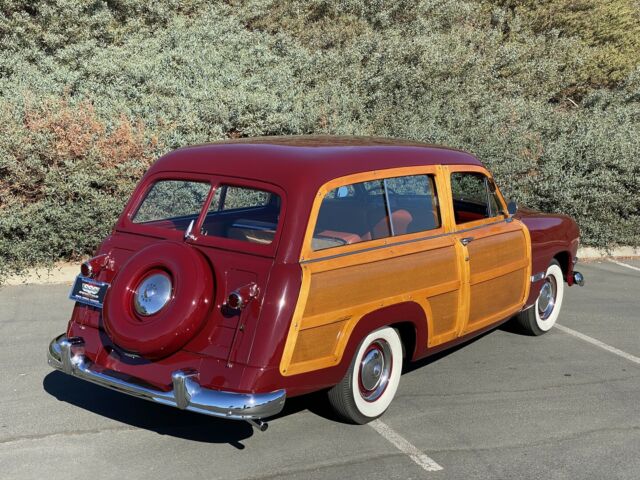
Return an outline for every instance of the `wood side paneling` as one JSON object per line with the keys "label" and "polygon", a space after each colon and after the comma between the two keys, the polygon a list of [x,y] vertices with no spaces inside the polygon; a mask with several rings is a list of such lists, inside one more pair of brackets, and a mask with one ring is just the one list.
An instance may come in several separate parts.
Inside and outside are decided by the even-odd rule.
{"label": "wood side paneling", "polygon": [[466,330],[470,331],[478,327],[478,324],[483,324],[497,312],[507,310],[511,307],[520,308],[521,306],[524,288],[525,274],[524,268],[485,282],[479,283],[471,286],[470,297],[470,310],[468,326]]}
{"label": "wood side paneling", "polygon": [[475,238],[467,246],[469,280],[468,318],[460,334],[466,334],[499,320],[499,315],[508,315],[522,307],[529,289],[530,263],[530,246],[528,234],[518,221],[500,222],[493,226],[484,227],[470,235]]}
{"label": "wood side paneling", "polygon": [[[410,251],[411,245],[385,249],[389,258],[381,259],[381,251],[374,251],[354,257],[336,258],[304,265],[301,299],[306,299],[299,317],[295,315],[283,358],[283,374],[293,374],[331,366],[340,361],[351,331],[363,316],[384,306],[407,301],[414,301],[420,304],[427,314],[428,323],[433,316],[427,298],[439,296],[451,291],[458,292],[462,286],[459,277],[459,258],[452,238],[438,238],[430,241],[431,249],[403,255],[402,251]],[[458,304],[453,302],[448,305],[454,310],[447,315],[457,315]],[[451,317],[445,317],[444,322],[451,322]],[[392,323],[403,319],[389,319]],[[430,248],[425,244],[421,249]]]}
{"label": "wood side paneling", "polygon": [[525,258],[525,239],[522,231],[513,231],[498,235],[494,235],[474,240],[468,245],[468,249],[470,260],[470,272],[471,276],[499,266],[521,261]]}
{"label": "wood side paneling", "polygon": [[[454,339],[514,313],[523,306],[529,287],[531,249],[529,234],[519,220],[504,221],[504,216],[458,225],[454,221],[449,179],[449,171],[465,170],[486,172],[482,167],[452,166],[434,166],[363,173],[330,181],[319,190],[313,206],[300,258],[303,275],[300,293],[280,364],[282,375],[293,375],[333,366],[340,362],[352,331],[364,316],[386,306],[409,301],[417,303],[425,311],[429,348]],[[435,173],[443,226],[436,230],[346,245],[314,252],[311,241],[318,210],[326,192],[339,185],[393,176],[420,173]],[[461,245],[460,238],[475,237],[468,247]],[[403,320],[390,318],[390,323]]]}
{"label": "wood side paneling", "polygon": [[299,363],[331,356],[333,357],[339,336],[347,323],[343,321],[304,330],[299,333],[298,337],[292,358],[292,363]]}
{"label": "wood side paneling", "polygon": [[447,247],[354,266],[317,273],[312,276],[309,297],[304,313],[304,317],[314,316],[325,313],[372,302],[404,293],[420,290],[440,284],[458,280],[455,251],[453,247]]}
{"label": "wood side paneling", "polygon": [[435,337],[450,335],[457,331],[458,308],[459,296],[459,291],[453,291],[444,294],[433,296],[428,299],[431,308],[433,320],[433,328],[432,335]]}

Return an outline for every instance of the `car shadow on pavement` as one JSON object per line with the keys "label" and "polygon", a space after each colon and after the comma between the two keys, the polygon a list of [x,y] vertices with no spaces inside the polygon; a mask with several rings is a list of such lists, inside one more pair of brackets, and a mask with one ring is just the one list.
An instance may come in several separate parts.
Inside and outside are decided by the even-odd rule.
{"label": "car shadow on pavement", "polygon": [[[285,406],[282,412],[271,418],[275,419],[288,416],[306,410],[318,416],[333,422],[348,423],[337,415],[331,407],[327,398],[327,390],[323,390],[317,392],[297,397],[287,399]],[[478,336],[468,340],[459,345],[444,350],[417,361],[404,363],[402,374],[404,375],[436,362],[450,355],[463,348],[472,344],[495,331],[497,329],[492,329]]]}
{"label": "car shadow on pavement", "polygon": [[341,420],[334,412],[329,405],[327,397],[327,389],[287,399],[283,410],[278,414],[272,418],[273,420],[295,414],[306,410],[320,417],[333,421],[341,422]]}
{"label": "car shadow on pavement", "polygon": [[479,341],[486,336],[500,328],[501,327],[497,327],[465,341],[457,345],[444,349],[443,350],[416,361],[410,362],[406,362],[403,366],[403,375],[404,375],[427,366],[436,362],[453,354],[459,350],[463,349]]}
{"label": "car shadow on pavement", "polygon": [[[251,437],[255,430],[246,422],[221,419],[157,404],[123,394],[64,374],[58,371],[53,371],[44,378],[43,385],[45,391],[60,400],[116,421],[162,434],[204,443],[227,443],[238,449],[245,449],[241,441]],[[287,399],[283,410],[278,414],[265,420],[270,422],[307,410],[311,413],[330,421],[346,423],[333,412],[326,396],[327,391],[323,390],[301,396]],[[461,344],[415,362],[405,363],[403,370],[403,375],[436,362],[477,341],[496,330],[493,329]],[[509,331],[509,327],[502,326],[497,329]]]}
{"label": "car shadow on pavement", "polygon": [[252,427],[246,422],[221,419],[176,409],[176,408],[160,405],[130,396],[69,376],[54,370],[43,379],[43,387],[46,392],[58,399],[110,419],[139,428],[192,441],[218,444],[227,443],[240,450],[246,447],[240,442],[254,435]]}

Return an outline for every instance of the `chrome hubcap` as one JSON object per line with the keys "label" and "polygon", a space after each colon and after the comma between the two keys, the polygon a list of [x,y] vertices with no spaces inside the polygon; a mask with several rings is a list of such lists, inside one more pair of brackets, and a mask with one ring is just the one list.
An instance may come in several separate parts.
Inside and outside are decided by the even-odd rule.
{"label": "chrome hubcap", "polygon": [[368,401],[374,401],[382,395],[388,383],[391,370],[391,350],[389,345],[385,340],[379,339],[372,343],[365,353],[360,363],[359,376],[360,393],[363,398]]}
{"label": "chrome hubcap", "polygon": [[538,312],[541,319],[545,320],[549,318],[555,306],[557,287],[555,277],[549,276],[545,280],[545,282],[541,289],[538,301]]}
{"label": "chrome hubcap", "polygon": [[168,302],[171,296],[172,286],[170,277],[164,273],[155,273],[145,278],[140,284],[134,294],[134,306],[137,313],[143,316],[147,316],[152,315],[160,311]]}

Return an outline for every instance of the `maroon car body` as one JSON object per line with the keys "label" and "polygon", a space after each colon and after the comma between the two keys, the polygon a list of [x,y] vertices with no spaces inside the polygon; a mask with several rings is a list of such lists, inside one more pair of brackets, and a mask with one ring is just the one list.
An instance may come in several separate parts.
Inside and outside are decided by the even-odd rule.
{"label": "maroon car body", "polygon": [[[303,279],[300,257],[315,199],[321,187],[334,179],[365,172],[430,165],[483,166],[471,155],[460,151],[403,141],[369,138],[311,137],[275,137],[219,143],[183,148],[165,155],[152,166],[137,186],[111,234],[98,249],[93,265],[88,266],[96,282],[111,285],[104,301],[110,312],[131,312],[131,295],[136,283],[125,279],[119,294],[114,293],[118,278],[143,250],[160,245],[172,245],[172,262],[187,249],[196,249],[211,269],[210,296],[203,304],[203,277],[183,265],[179,269],[184,301],[200,312],[201,321],[166,355],[159,349],[148,355],[123,347],[105,322],[102,308],[77,302],[65,334],[66,339],[82,339],[59,348],[60,339],[50,347],[50,364],[74,375],[74,362],[85,361],[105,379],[85,378],[109,387],[119,389],[104,378],[115,372],[119,378],[151,391],[170,392],[183,378],[172,378],[173,372],[196,372],[199,387],[216,391],[248,394],[283,391],[290,397],[337,385],[345,375],[361,340],[373,329],[387,325],[390,318],[399,318],[424,327],[416,328],[409,358],[416,360],[474,336],[509,319],[504,318],[481,329],[432,348],[428,347],[425,311],[417,304],[409,301],[380,308],[358,323],[352,332],[339,362],[333,366],[293,375],[283,375],[280,366]],[[279,195],[279,220],[270,243],[243,242],[233,238],[215,237],[201,234],[207,212],[202,210],[185,237],[186,224],[170,230],[132,221],[140,205],[153,186],[160,180],[198,181],[267,190]],[[528,227],[531,243],[531,274],[544,271],[555,258],[559,262],[567,284],[573,284],[579,231],[576,223],[568,216],[543,214],[520,208],[515,217]],[[248,285],[254,285],[256,299],[237,312],[225,308],[231,294]],[[523,311],[535,304],[544,280],[533,278]],[[229,418],[256,419],[264,415],[247,413],[228,414]],[[167,403],[185,407],[189,398]],[[66,361],[60,348],[69,350]],[[213,187],[206,200],[211,202]]]}

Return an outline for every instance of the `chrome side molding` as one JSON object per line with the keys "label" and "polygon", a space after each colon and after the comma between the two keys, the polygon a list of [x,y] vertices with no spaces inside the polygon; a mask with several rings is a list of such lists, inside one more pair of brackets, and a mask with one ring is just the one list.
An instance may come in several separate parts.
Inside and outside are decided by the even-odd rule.
{"label": "chrome side molding", "polygon": [[[580,272],[574,271],[572,275],[572,281],[571,285],[575,284],[579,286],[584,286],[584,276]],[[531,276],[531,284],[541,280],[545,277],[545,272],[540,272]]]}
{"label": "chrome side molding", "polygon": [[534,283],[541,280],[545,277],[545,272],[543,271],[531,276],[531,283]]}

